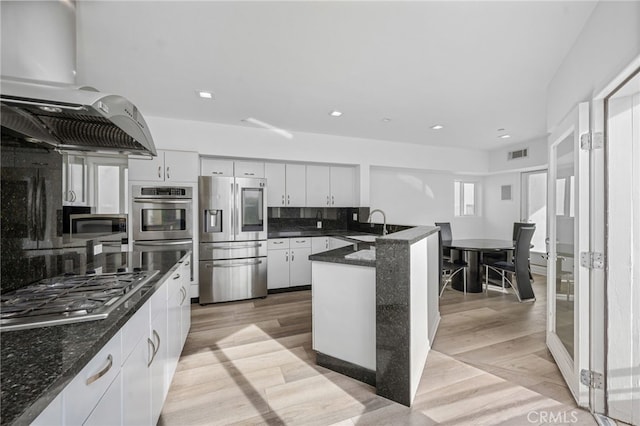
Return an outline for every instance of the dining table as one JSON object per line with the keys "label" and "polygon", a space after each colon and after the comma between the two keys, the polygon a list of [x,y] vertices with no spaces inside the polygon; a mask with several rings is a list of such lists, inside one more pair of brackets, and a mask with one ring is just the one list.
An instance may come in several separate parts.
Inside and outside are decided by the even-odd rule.
{"label": "dining table", "polygon": [[[451,261],[464,260],[468,265],[465,269],[466,278],[467,282],[466,287],[466,291],[472,293],[481,293],[483,290],[483,275],[481,266],[482,254],[489,253],[505,252],[508,259],[515,248],[515,241],[509,240],[487,239],[454,239],[452,240],[442,240],[442,247],[451,249]],[[452,288],[460,291],[464,291],[464,277],[460,274],[456,274],[452,280]]]}

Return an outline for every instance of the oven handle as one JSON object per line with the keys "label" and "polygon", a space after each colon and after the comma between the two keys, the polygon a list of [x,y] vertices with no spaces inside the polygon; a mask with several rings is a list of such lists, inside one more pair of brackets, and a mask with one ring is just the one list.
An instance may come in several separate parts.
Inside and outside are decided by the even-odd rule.
{"label": "oven handle", "polygon": [[188,239],[190,240],[182,240],[168,241],[164,240],[160,241],[134,241],[135,246],[136,245],[147,246],[162,246],[166,245],[171,246],[177,245],[188,244],[192,243],[192,240]]}
{"label": "oven handle", "polygon": [[228,268],[235,267],[246,266],[250,266],[257,265],[262,263],[262,259],[257,261],[240,263],[220,264],[217,265],[213,264],[206,264],[205,267],[209,269],[216,267]]}
{"label": "oven handle", "polygon": [[193,200],[189,199],[178,200],[162,199],[133,199],[134,203],[142,203],[163,204],[191,204]]}
{"label": "oven handle", "polygon": [[215,250],[231,250],[235,249],[254,248],[258,248],[262,247],[262,243],[258,243],[256,244],[236,245],[215,246],[214,246],[210,249]]}

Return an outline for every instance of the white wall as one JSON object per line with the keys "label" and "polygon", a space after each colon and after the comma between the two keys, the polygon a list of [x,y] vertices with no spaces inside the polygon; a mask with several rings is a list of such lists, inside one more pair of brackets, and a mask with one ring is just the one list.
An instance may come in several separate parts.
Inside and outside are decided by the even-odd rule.
{"label": "white wall", "polygon": [[[482,184],[483,178],[478,176],[458,175],[451,173],[401,168],[372,167],[370,175],[371,197],[370,208],[379,208],[386,212],[388,223],[415,225],[432,225],[436,222],[451,222],[452,231],[455,238],[480,238],[484,236],[482,215],[471,217],[454,217],[453,185],[455,179],[464,179]],[[480,209],[482,213],[482,185],[478,197]]]}
{"label": "white wall", "polygon": [[573,47],[564,60],[548,87],[547,94],[547,127],[550,132],[578,102],[591,100],[593,95],[613,79],[635,58],[640,54],[640,1],[601,1],[595,8]]}
{"label": "white wall", "polygon": [[[484,221],[484,238],[511,240],[513,229],[512,222],[519,222],[521,218],[520,212],[521,208],[521,172],[510,172],[492,175],[484,177],[484,213],[483,217]],[[511,185],[512,189],[512,200],[508,201],[501,200],[501,185]]]}

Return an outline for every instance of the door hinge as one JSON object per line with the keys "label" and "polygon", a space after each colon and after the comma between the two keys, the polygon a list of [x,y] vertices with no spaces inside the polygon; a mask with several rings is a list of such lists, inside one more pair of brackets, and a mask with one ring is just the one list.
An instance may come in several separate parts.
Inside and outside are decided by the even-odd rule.
{"label": "door hinge", "polygon": [[593,252],[580,252],[580,262],[581,266],[590,269],[604,269],[605,258],[603,253]]}
{"label": "door hinge", "polygon": [[604,381],[603,374],[595,372],[591,370],[582,369],[580,373],[580,382],[584,385],[596,389],[603,389]]}
{"label": "door hinge", "polygon": [[603,133],[599,132],[595,132],[591,133],[585,133],[580,136],[580,141],[581,149],[590,151],[590,150],[603,148],[604,142],[604,138]]}

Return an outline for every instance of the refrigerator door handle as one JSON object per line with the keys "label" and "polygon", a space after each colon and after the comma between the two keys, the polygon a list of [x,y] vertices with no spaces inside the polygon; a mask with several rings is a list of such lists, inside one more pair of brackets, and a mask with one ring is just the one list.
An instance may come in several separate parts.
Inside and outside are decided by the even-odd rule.
{"label": "refrigerator door handle", "polygon": [[38,178],[34,177],[31,181],[30,190],[31,205],[30,226],[31,224],[29,235],[30,240],[37,241],[38,237],[38,233],[37,228],[39,222],[38,217],[39,195],[39,191]]}
{"label": "refrigerator door handle", "polygon": [[47,211],[48,211],[46,190],[45,183],[46,185],[45,178],[41,177],[39,187],[40,185],[40,208],[38,209],[40,217],[40,222],[38,240],[42,241],[45,240],[46,231],[47,223]]}
{"label": "refrigerator door handle", "polygon": [[239,184],[235,183],[235,203],[236,203],[235,207],[237,214],[237,220],[236,225],[234,231],[234,236],[235,234],[236,238],[240,231],[241,225],[241,197]]}

